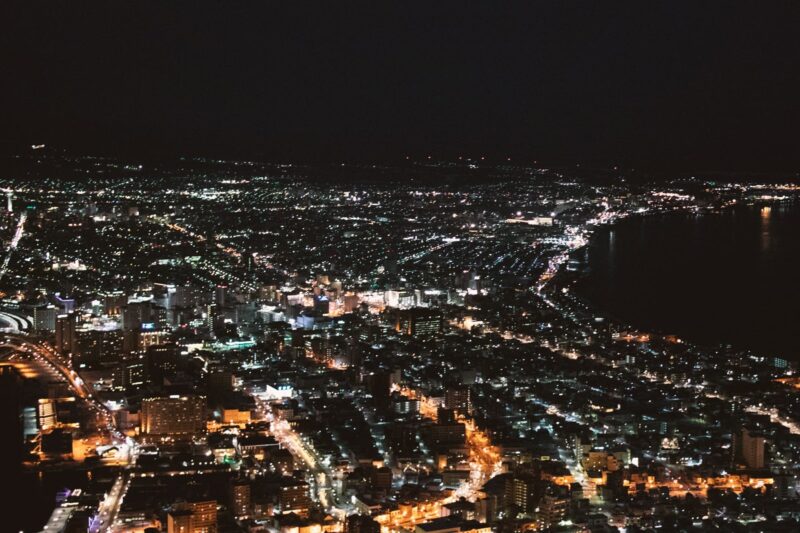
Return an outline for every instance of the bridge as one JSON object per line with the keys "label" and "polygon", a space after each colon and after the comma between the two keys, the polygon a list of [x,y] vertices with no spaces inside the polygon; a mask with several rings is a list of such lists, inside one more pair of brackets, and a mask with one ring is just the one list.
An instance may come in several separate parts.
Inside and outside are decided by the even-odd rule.
{"label": "bridge", "polygon": [[16,334],[27,332],[31,330],[31,324],[28,319],[12,313],[0,310],[0,332],[5,333],[18,333]]}
{"label": "bridge", "polygon": [[[118,430],[115,424],[112,412],[100,401],[95,396],[90,388],[73,369],[71,358],[59,354],[47,342],[25,334],[21,323],[15,322],[19,327],[16,333],[7,332],[0,335],[0,349],[9,350],[4,355],[0,355],[0,361],[5,360],[19,367],[37,367],[66,382],[74,392],[75,396],[84,400],[96,418],[98,429],[108,434],[113,444],[129,450],[126,454],[125,462],[135,462],[135,445]],[[112,488],[99,505],[97,513],[93,518],[87,530],[91,533],[114,531],[117,525],[116,521],[122,501],[127,491],[129,479],[128,473],[123,470],[119,475]],[[61,516],[61,510],[57,508],[48,524],[55,520],[56,525]],[[0,312],[1,321],[4,313]],[[12,320],[15,316],[9,314]]]}
{"label": "bridge", "polygon": [[0,335],[0,349],[5,348],[11,351],[1,358],[13,362],[26,359],[55,374],[64,380],[70,387],[75,395],[86,402],[97,418],[97,426],[110,434],[112,438],[119,443],[125,442],[125,437],[115,426],[112,412],[100,401],[95,397],[92,390],[80,377],[72,367],[72,360],[59,354],[46,342],[21,334],[6,333],[5,335]]}

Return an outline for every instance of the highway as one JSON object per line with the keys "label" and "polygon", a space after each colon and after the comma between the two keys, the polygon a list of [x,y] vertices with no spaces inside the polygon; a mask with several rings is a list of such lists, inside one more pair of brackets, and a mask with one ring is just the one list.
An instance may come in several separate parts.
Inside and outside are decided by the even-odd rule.
{"label": "highway", "polygon": [[128,487],[129,479],[126,473],[122,472],[115,481],[112,487],[106,495],[103,501],[99,504],[97,513],[89,526],[88,533],[99,533],[109,531],[113,531],[120,506]]}
{"label": "highway", "polygon": [[275,418],[268,402],[255,397],[260,402],[263,409],[266,413],[266,418],[270,423],[271,432],[279,443],[296,457],[303,461],[308,469],[312,474],[311,482],[316,493],[316,499],[328,510],[338,516],[346,516],[349,509],[338,502],[338,496],[332,486],[333,474],[318,457],[314,451],[309,449],[299,434],[293,430],[285,420]]}
{"label": "highway", "polygon": [[27,217],[27,213],[23,212],[20,216],[15,233],[10,243],[9,248],[2,264],[0,267],[0,280],[4,277],[7,271],[10,260],[12,255],[24,233],[24,227]]}
{"label": "highway", "polygon": [[[19,356],[30,358],[51,373],[63,378],[69,385],[77,397],[85,401],[96,417],[98,430],[109,435],[112,443],[124,449],[129,448],[124,435],[116,428],[112,412],[96,398],[91,389],[74,370],[70,360],[58,354],[48,343],[18,334],[6,334],[0,338],[0,348],[8,348],[13,351],[6,357],[10,359]],[[127,472],[123,471],[98,507],[98,511],[89,527],[89,532],[96,533],[114,530],[119,509],[128,487],[129,480]],[[136,451],[131,449],[132,455]]]}
{"label": "highway", "polygon": [[0,348],[9,348],[18,353],[34,359],[47,368],[63,377],[70,386],[76,396],[86,401],[90,409],[96,414],[98,429],[107,432],[116,444],[123,444],[126,440],[124,435],[116,428],[111,411],[96,398],[90,388],[73,369],[70,361],[61,356],[47,343],[43,341],[36,341],[23,335],[6,334],[0,338]]}

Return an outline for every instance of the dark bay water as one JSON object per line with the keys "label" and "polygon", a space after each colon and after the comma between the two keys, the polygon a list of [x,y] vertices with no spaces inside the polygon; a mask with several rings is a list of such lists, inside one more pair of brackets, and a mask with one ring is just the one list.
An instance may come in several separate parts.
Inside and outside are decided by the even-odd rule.
{"label": "dark bay water", "polygon": [[584,253],[589,265],[589,274],[578,284],[578,292],[603,312],[640,327],[678,335],[703,345],[730,344],[737,348],[750,349],[760,354],[800,361],[800,206],[795,204],[758,208],[743,207],[717,214],[693,215],[679,214],[628,219],[597,234]]}

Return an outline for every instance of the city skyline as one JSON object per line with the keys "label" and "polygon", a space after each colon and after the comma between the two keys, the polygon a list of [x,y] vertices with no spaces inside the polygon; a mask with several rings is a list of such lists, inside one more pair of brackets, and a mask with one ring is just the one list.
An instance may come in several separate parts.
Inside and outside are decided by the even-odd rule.
{"label": "city skyline", "polygon": [[[737,527],[758,515],[757,524],[794,527],[800,426],[796,352],[726,345],[725,319],[705,318],[707,326],[723,326],[717,344],[657,331],[603,312],[581,289],[582,280],[598,276],[587,248],[617,230],[623,246],[625,223],[689,221],[698,236],[703,220],[746,226],[765,255],[796,217],[799,185],[695,178],[648,182],[586,179],[567,170],[482,162],[419,162],[401,167],[340,167],[341,179],[323,180],[331,168],[199,159],[160,169],[125,160],[70,155],[42,146],[17,157],[26,177],[0,177],[7,200],[0,231],[6,246],[0,270],[0,388],[5,425],[4,456],[23,491],[4,502],[29,511],[8,511],[22,530],[114,532],[313,531],[391,533],[443,531],[602,531]],[[656,305],[684,305],[679,294],[663,294]],[[381,173],[369,183],[358,176]]]}
{"label": "city skyline", "polygon": [[0,113],[0,363],[0,533],[755,533],[800,531],[800,338],[796,335],[800,289],[800,157],[795,129],[800,120],[799,4],[665,1],[471,3],[444,1],[321,5],[264,1],[89,2],[2,2]]}

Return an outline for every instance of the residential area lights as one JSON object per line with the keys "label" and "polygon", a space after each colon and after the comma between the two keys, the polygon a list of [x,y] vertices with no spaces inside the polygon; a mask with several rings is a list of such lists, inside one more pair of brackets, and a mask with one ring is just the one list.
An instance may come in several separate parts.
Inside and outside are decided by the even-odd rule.
{"label": "residential area lights", "polygon": [[[402,532],[576,531],[653,530],[704,527],[727,530],[748,524],[797,526],[800,413],[796,364],[778,356],[696,344],[607,318],[577,294],[576,285],[586,271],[586,246],[608,226],[629,218],[675,213],[696,216],[752,208],[763,224],[797,199],[797,187],[684,179],[644,184],[508,163],[500,165],[427,162],[409,167],[336,168],[338,173],[373,173],[369,182],[321,179],[329,169],[200,159],[183,161],[180,170],[151,168],[135,162],[63,156],[36,150],[26,179],[0,178],[0,188],[14,190],[12,210],[0,216],[0,238],[7,244],[0,274],[0,390],[18,427],[5,427],[21,485],[35,479],[43,492],[54,473],[76,473],[68,492],[37,495],[53,504],[31,520],[33,530],[143,531]],[[70,171],[60,179],[36,169],[46,160]]]}

